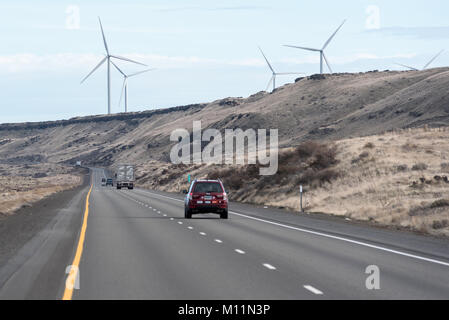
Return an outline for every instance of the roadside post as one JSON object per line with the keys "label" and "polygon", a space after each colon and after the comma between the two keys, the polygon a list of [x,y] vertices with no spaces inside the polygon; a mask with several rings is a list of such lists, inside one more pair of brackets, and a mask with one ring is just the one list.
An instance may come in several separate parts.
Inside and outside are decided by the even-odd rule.
{"label": "roadside post", "polygon": [[300,185],[300,208],[301,212],[304,212],[303,207],[303,187],[304,186]]}

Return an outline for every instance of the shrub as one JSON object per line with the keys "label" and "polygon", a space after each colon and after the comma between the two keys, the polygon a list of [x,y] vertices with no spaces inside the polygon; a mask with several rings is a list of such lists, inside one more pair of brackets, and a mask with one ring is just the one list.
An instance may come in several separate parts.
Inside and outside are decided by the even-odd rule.
{"label": "shrub", "polygon": [[427,165],[423,163],[418,163],[420,164],[415,164],[412,168],[413,171],[422,171],[427,169],[428,167]]}
{"label": "shrub", "polygon": [[365,159],[369,157],[370,156],[369,152],[365,152],[367,151],[364,152],[359,155],[360,160],[361,159]]}
{"label": "shrub", "polygon": [[416,150],[419,147],[415,144],[413,144],[409,142],[408,142],[402,146],[403,151],[408,152]]}
{"label": "shrub", "polygon": [[283,185],[290,183],[295,185],[302,184],[307,184],[313,186],[319,186],[340,176],[332,167],[338,163],[337,156],[337,149],[332,145],[314,142],[309,141],[301,144],[293,150],[281,153],[279,156],[278,171],[275,175],[268,177],[259,177],[260,165],[247,165],[239,168],[218,170],[211,171],[206,178],[211,179],[222,179],[225,187],[235,191],[243,187],[249,182],[256,183],[256,189],[261,190],[267,187]]}
{"label": "shrub", "polygon": [[398,172],[404,172],[408,170],[408,166],[405,164],[401,165],[399,165],[395,167]]}
{"label": "shrub", "polygon": [[375,145],[371,142],[369,142],[365,144],[364,148],[369,149],[374,149],[375,147]]}
{"label": "shrub", "polygon": [[439,200],[438,200],[434,202],[430,205],[430,208],[434,208],[449,207],[449,200],[445,199],[441,199]]}
{"label": "shrub", "polygon": [[445,220],[438,221],[438,220],[433,222],[432,227],[432,228],[436,230],[443,229],[449,226],[449,221],[445,219]]}

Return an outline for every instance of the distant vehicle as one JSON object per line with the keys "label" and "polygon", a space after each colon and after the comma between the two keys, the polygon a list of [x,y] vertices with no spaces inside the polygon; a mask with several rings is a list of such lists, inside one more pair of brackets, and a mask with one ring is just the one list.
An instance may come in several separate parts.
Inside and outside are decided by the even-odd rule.
{"label": "distant vehicle", "polygon": [[113,186],[113,179],[109,178],[106,180],[106,186]]}
{"label": "distant vehicle", "polygon": [[221,180],[194,180],[188,190],[183,190],[186,195],[184,204],[185,218],[190,220],[192,214],[209,213],[213,213],[220,214],[220,219],[228,219],[228,198]]}
{"label": "distant vehicle", "polygon": [[82,162],[80,161],[76,161],[76,166],[80,167],[82,164]]}
{"label": "distant vehicle", "polygon": [[106,178],[102,178],[101,183],[102,186],[106,186]]}
{"label": "distant vehicle", "polygon": [[132,165],[119,165],[117,166],[116,175],[116,185],[117,189],[126,188],[130,189],[130,190],[134,189],[134,166]]}

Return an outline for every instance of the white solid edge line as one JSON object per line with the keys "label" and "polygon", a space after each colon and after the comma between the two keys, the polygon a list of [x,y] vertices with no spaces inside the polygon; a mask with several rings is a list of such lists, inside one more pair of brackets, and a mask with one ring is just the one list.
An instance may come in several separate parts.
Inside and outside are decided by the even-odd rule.
{"label": "white solid edge line", "polygon": [[[359,245],[387,252],[412,258],[445,266],[449,267],[449,263],[408,253],[379,246],[366,243],[359,241],[323,233],[296,227],[286,225],[262,219],[241,214],[235,212],[229,211],[229,213],[257,221],[266,223],[298,231],[324,237],[342,241]],[[145,192],[157,196],[181,202],[185,202],[182,200],[168,197],[156,194],[148,191],[143,191]]]}
{"label": "white solid edge line", "polygon": [[310,285],[304,285],[304,288],[317,295],[323,295],[323,292],[317,289]]}
{"label": "white solid edge line", "polygon": [[268,269],[272,270],[276,270],[276,267],[273,266],[267,263],[265,263],[262,265]]}

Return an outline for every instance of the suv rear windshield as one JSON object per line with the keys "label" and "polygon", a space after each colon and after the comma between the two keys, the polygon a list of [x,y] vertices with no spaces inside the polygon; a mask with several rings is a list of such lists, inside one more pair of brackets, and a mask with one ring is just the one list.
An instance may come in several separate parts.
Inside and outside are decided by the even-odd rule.
{"label": "suv rear windshield", "polygon": [[223,193],[223,190],[220,183],[216,182],[197,182],[194,187],[194,188],[193,192],[198,193]]}

